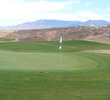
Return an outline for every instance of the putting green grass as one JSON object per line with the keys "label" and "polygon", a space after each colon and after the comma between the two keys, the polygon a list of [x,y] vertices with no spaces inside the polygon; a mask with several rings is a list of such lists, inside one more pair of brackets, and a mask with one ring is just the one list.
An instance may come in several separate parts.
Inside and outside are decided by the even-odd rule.
{"label": "putting green grass", "polygon": [[76,41],[64,41],[63,44],[63,52],[61,53],[58,48],[59,46],[59,42],[57,41],[53,41],[31,42],[27,42],[5,43],[0,43],[0,100],[110,100],[110,55],[108,54],[94,53],[90,53],[78,52],[80,51],[93,49],[91,50],[104,49],[110,49],[110,45],[109,44],[105,44],[93,42],[83,41],[78,40]]}
{"label": "putting green grass", "polygon": [[[18,69],[25,70],[47,70],[51,71],[58,70],[70,70],[79,69],[79,70],[83,69],[87,69],[96,68],[98,65],[97,61],[94,60],[90,58],[81,56],[77,54],[73,53],[29,53],[13,52],[0,51],[0,69],[10,70],[14,69],[12,70],[20,70]],[[91,65],[92,63],[92,67]]]}

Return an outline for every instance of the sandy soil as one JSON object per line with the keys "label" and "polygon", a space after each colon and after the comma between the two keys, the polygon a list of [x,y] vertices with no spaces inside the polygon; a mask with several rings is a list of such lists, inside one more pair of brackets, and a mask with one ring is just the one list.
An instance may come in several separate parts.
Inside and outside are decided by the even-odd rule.
{"label": "sandy soil", "polygon": [[105,53],[110,54],[110,50],[89,50],[85,51],[81,51],[84,52],[92,52],[101,53]]}
{"label": "sandy soil", "polygon": [[85,40],[90,41],[92,41],[97,42],[110,44],[110,39],[104,39],[92,36],[88,36],[90,37],[86,37]]}
{"label": "sandy soil", "polygon": [[12,31],[10,30],[0,30],[0,37],[4,37],[14,32],[12,29]]}

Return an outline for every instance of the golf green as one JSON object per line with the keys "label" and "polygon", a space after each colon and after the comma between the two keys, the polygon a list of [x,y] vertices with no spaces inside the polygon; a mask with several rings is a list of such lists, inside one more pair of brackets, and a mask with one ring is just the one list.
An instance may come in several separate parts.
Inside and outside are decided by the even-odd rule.
{"label": "golf green", "polygon": [[[90,58],[82,56],[83,55],[77,55],[80,53],[37,53],[21,52],[12,52],[4,51],[0,51],[0,69],[11,70],[42,70],[40,71],[45,70],[51,71],[60,70],[68,70],[89,69],[97,67],[97,65],[98,65],[96,61]],[[92,63],[92,67],[91,65]]]}

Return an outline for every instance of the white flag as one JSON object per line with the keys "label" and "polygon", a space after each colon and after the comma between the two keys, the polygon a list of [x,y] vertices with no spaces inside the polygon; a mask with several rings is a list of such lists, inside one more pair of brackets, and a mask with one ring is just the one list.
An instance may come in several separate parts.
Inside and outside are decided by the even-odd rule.
{"label": "white flag", "polygon": [[60,46],[59,49],[62,49],[62,46]]}
{"label": "white flag", "polygon": [[62,43],[62,35],[60,38],[60,43]]}

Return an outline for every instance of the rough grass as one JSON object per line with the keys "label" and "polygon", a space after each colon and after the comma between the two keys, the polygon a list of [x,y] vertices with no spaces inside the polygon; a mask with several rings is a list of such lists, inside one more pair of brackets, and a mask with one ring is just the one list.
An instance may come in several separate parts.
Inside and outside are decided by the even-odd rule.
{"label": "rough grass", "polygon": [[[110,49],[110,45],[97,43],[96,42],[78,41],[64,41],[63,44],[63,48],[62,59],[61,61],[59,60],[60,56],[59,50],[58,49],[59,43],[54,41],[52,42],[29,42],[7,43],[1,43],[0,46],[1,51],[0,52],[0,100],[110,100],[110,56],[109,54],[93,53],[86,53],[72,52],[75,51],[85,50],[92,49]],[[12,52],[15,51],[17,52]]]}
{"label": "rough grass", "polygon": [[0,36],[0,41],[11,41],[16,39],[12,39],[2,38]]}

